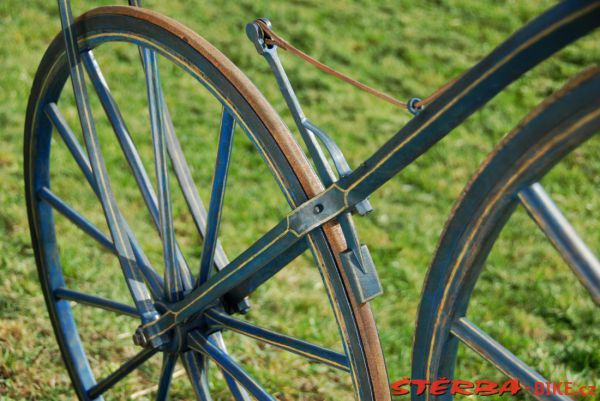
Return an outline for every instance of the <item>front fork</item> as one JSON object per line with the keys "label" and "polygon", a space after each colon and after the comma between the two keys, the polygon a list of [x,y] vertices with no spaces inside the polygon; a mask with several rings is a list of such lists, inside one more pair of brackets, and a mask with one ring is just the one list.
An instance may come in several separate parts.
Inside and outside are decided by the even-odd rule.
{"label": "front fork", "polygon": [[[255,46],[257,50],[267,61],[276,79],[278,85],[316,168],[318,174],[325,187],[333,185],[337,180],[349,175],[352,171],[341,150],[332,137],[307,118],[302,109],[277,53],[277,46],[266,43],[265,33],[255,21],[246,25],[246,33]],[[369,251],[366,245],[360,243],[350,212],[346,212],[337,217],[346,241],[347,249],[339,255],[357,301],[361,304],[369,301],[382,293],[381,285]],[[355,205],[353,211],[362,216],[370,213],[373,209],[368,199],[364,199]],[[333,168],[330,164],[319,142],[324,145],[333,163]],[[272,23],[266,19],[260,19],[270,28]],[[334,167],[337,173],[337,178],[333,169]]]}

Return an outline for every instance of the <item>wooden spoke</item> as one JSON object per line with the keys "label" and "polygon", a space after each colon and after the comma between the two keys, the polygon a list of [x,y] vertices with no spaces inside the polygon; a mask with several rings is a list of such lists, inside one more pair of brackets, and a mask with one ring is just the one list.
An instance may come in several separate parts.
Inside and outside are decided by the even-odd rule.
{"label": "wooden spoke", "polygon": [[123,379],[130,373],[136,369],[158,352],[158,349],[152,348],[150,349],[144,349],[137,354],[132,358],[123,364],[115,371],[103,379],[101,380],[88,391],[88,397],[91,399],[96,399]]}
{"label": "wooden spoke", "polygon": [[[250,401],[250,397],[244,387],[243,387],[230,375],[224,370],[221,371],[233,397],[237,401]],[[221,332],[215,332],[209,336],[209,341],[217,347],[223,352],[227,355],[227,350]]]}
{"label": "wooden spoke", "polygon": [[209,276],[212,269],[216,246],[216,242],[220,223],[223,203],[233,143],[233,135],[235,127],[235,121],[232,115],[224,108],[222,114],[218,148],[214,173],[210,203],[201,259],[198,283],[204,283]]}
{"label": "wooden spoke", "polygon": [[[536,382],[547,382],[547,380],[517,357],[489,336],[474,324],[465,318],[461,318],[454,322],[450,331],[466,345],[491,363],[497,368],[509,377],[518,379],[523,388],[533,389]],[[555,401],[559,400],[563,401],[572,400],[568,397],[563,395],[537,395],[530,392],[529,394],[539,400],[546,401]]]}
{"label": "wooden spoke", "polygon": [[68,125],[64,117],[55,103],[49,103],[45,108],[45,112],[75,160],[94,192],[97,193],[97,187],[93,173],[84,150],[79,143],[70,127]]}
{"label": "wooden spoke", "polygon": [[[177,138],[172,120],[166,103],[161,92],[160,99],[162,106],[167,137],[167,150],[172,163],[175,174],[183,193],[186,202],[200,236],[204,239],[204,232],[206,225],[206,218],[207,213],[194,182],[179,142]],[[222,247],[219,241],[217,241],[215,256],[215,266],[220,270],[228,264],[228,260]],[[140,55],[146,75],[148,75],[149,61],[148,59],[150,50],[139,47]],[[129,0],[129,6],[141,7],[142,5],[140,0]]]}
{"label": "wooden spoke", "polygon": [[98,64],[91,50],[82,53],[82,59],[96,91],[108,119],[111,124],[128,163],[129,164],[143,198],[154,220],[158,222],[158,212],[155,193],[143,164],[127,128],[125,122],[115,101]]}
{"label": "wooden spoke", "polygon": [[[192,177],[190,169],[185,158],[178,139],[166,104],[163,107],[165,117],[167,136],[167,148],[176,177],[182,190],[183,195],[199,235],[204,239],[207,222],[207,212],[201,199]],[[229,262],[224,250],[219,240],[217,238],[214,256],[214,263],[218,270],[223,269]],[[164,97],[162,99],[164,103]]]}
{"label": "wooden spoke", "polygon": [[117,313],[139,318],[140,316],[138,312],[134,307],[127,305],[118,302],[103,298],[83,293],[65,288],[58,288],[54,290],[54,295],[56,298],[75,302],[81,304],[90,306],[106,310]]}
{"label": "wooden spoke", "polygon": [[71,79],[81,126],[95,180],[99,190],[100,198],[122,270],[127,282],[130,292],[138,310],[149,319],[154,318],[157,314],[139,269],[135,269],[135,257],[126,233],[108,177],[106,166],[101,152],[86,88],[83,67],[80,61],[80,55],[75,32],[73,31],[74,21],[68,0],[59,0],[59,9]]}
{"label": "wooden spoke", "polygon": [[111,240],[99,229],[71,207],[59,197],[46,187],[42,187],[38,192],[38,196],[44,201],[45,201],[79,228],[95,240],[101,245],[113,253],[117,253]]}
{"label": "wooden spoke", "polygon": [[[166,134],[166,139],[167,151],[185,200],[199,234],[201,238],[204,238],[207,225],[207,213],[199,194],[175,132],[175,129],[166,103],[161,89],[160,82],[156,82],[159,93],[157,100],[160,104],[163,113],[162,117]],[[152,76],[152,69],[158,70],[155,59],[153,61],[153,51],[139,46],[140,55],[147,79]],[[214,263],[218,270],[223,269],[229,262],[218,238],[214,247]],[[184,283],[187,289],[192,286],[191,280],[192,276],[191,273],[187,275],[183,274]],[[128,0],[131,6],[141,7],[141,0]],[[185,272],[189,272],[188,268]]]}
{"label": "wooden spoke", "polygon": [[169,391],[172,379],[178,356],[174,354],[164,353],[163,356],[163,361],[157,393],[156,397],[156,401],[166,401],[168,398]]}
{"label": "wooden spoke", "polygon": [[535,183],[519,192],[519,198],[530,215],[549,239],[586,289],[588,290],[596,304],[600,306],[600,261],[585,243],[557,206],[539,183]]}
{"label": "wooden spoke", "polygon": [[[112,95],[96,59],[91,51],[87,51],[82,54],[82,59],[107,116],[114,130],[122,150],[128,163],[156,228],[160,235],[160,221],[156,195],[154,189],[142,162],[136,147],[131,137],[118,107]],[[176,242],[176,257],[179,268],[188,274],[183,276],[186,288],[191,288],[192,284],[191,273],[184,257]]]}
{"label": "wooden spoke", "polygon": [[176,301],[181,299],[185,290],[181,271],[178,267],[175,258],[175,241],[172,214],[172,208],[169,187],[169,175],[165,141],[165,126],[163,117],[160,87],[160,79],[155,52],[149,52],[146,79],[147,92],[152,135],[157,183],[159,217],[160,225],[160,235],[163,242],[163,250],[165,269],[165,297],[171,301]]}
{"label": "wooden spoke", "polygon": [[[45,111],[87,180],[99,200],[100,198],[100,193],[91,168],[85,152],[77,140],[55,103],[50,103],[45,109]],[[126,221],[118,212],[126,231],[138,264],[140,267],[154,299],[162,299],[162,278],[150,267],[150,263]],[[111,241],[111,252],[118,255]]]}
{"label": "wooden spoke", "polygon": [[[51,103],[46,107],[45,111],[48,116],[84,175],[90,186],[100,201],[100,191],[98,187],[87,157],[84,150],[81,146],[55,103]],[[162,299],[162,278],[150,267],[150,263],[126,221],[122,216],[119,211],[117,211],[122,222],[126,230],[127,236],[133,250],[137,262],[140,267],[154,299]],[[111,251],[117,256],[116,248],[111,244]]]}
{"label": "wooden spoke", "polygon": [[349,361],[345,355],[308,342],[303,340],[272,331],[232,317],[224,313],[219,312],[215,310],[209,310],[206,314],[210,321],[210,323],[216,327],[228,329],[241,334],[272,345],[307,358],[333,367],[345,371],[349,371]]}
{"label": "wooden spoke", "polygon": [[193,351],[188,351],[182,355],[182,360],[198,401],[211,401],[212,399],[209,392],[209,385],[207,375],[208,366],[206,357],[202,354],[197,353]]}
{"label": "wooden spoke", "polygon": [[[117,255],[117,251],[113,243],[103,232],[82,216],[59,197],[46,187],[39,190],[38,195],[41,199],[47,202],[55,209],[101,245],[112,253]],[[161,279],[150,266],[136,241],[131,243],[135,254],[137,266],[148,281],[151,290],[153,294],[160,295],[161,285]]]}
{"label": "wooden spoke", "polygon": [[257,400],[261,401],[266,400],[275,401],[276,399],[270,394],[236,362],[228,355],[222,351],[201,334],[197,333],[192,333],[188,335],[190,347],[198,352],[202,352],[214,361],[219,366],[247,389]]}

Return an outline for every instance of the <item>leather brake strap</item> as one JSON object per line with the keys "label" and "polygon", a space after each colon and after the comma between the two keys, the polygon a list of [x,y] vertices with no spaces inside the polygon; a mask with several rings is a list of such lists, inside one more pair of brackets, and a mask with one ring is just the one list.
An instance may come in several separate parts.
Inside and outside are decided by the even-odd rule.
{"label": "leather brake strap", "polygon": [[429,96],[423,99],[412,99],[408,102],[403,102],[390,95],[383,92],[358,81],[349,76],[334,69],[315,59],[292,45],[287,41],[270,29],[266,22],[258,18],[255,22],[259,25],[265,35],[264,40],[267,45],[275,45],[291,53],[300,58],[324,72],[333,76],[355,87],[379,98],[395,106],[414,113],[438,98],[456,81],[456,79],[449,82],[435,91]]}

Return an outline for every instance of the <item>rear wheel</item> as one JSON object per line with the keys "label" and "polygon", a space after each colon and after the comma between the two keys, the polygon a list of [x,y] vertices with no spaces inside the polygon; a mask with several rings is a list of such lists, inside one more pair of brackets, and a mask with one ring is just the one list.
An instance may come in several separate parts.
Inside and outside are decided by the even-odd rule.
{"label": "rear wheel", "polygon": [[[307,249],[312,250],[335,319],[333,336],[340,336],[340,349],[335,351],[252,324],[232,315],[249,307],[246,299],[223,299],[220,307],[203,316],[206,332],[196,332],[199,342],[192,347],[164,349],[143,349],[121,361],[113,360],[117,341],[132,334],[126,328],[140,323],[140,305],[148,304],[160,311],[162,305],[182,299],[198,280],[205,281],[213,271],[227,266],[226,244],[218,242],[227,178],[240,165],[230,164],[235,127],[241,127],[255,147],[244,150],[261,156],[275,179],[270,181],[281,190],[292,209],[324,189],[291,134],[267,102],[245,76],[216,49],[184,26],[153,12],[129,7],[104,7],[88,12],[75,23],[79,51],[98,99],[114,132],[113,136],[99,135],[102,150],[82,147],[67,119],[74,114],[72,104],[62,99],[69,72],[62,35],[57,37],[48,49],[37,72],[28,105],[25,132],[25,184],[32,239],[41,282],[55,333],[77,394],[83,400],[131,394],[121,383],[132,378],[151,377],[147,361],[162,356],[158,378],[143,380],[141,391],[155,391],[157,400],[167,399],[177,362],[184,366],[197,399],[208,400],[215,387],[206,368],[211,360],[220,369],[233,399],[248,400],[248,393],[258,399],[286,398],[286,392],[251,376],[258,368],[237,361],[260,360],[260,355],[228,355],[223,336],[240,335],[267,343],[332,368],[338,376],[348,378],[347,395],[363,400],[389,400],[387,377],[374,321],[368,305],[358,305],[340,268],[338,256],[346,247],[338,226],[329,224],[309,235],[292,257],[275,261],[272,270],[279,271]],[[216,160],[210,192],[210,202],[206,211],[192,176],[193,170],[184,155],[185,143],[193,143],[194,136],[177,136],[160,85],[157,64],[159,58],[179,74],[192,77],[220,110]],[[153,152],[148,153],[153,166],[146,170],[144,155],[125,124],[131,106],[120,110],[92,53],[112,43],[140,50],[145,65]],[[101,214],[85,217],[65,197],[84,198],[85,186],[91,187],[91,199],[111,197],[120,208],[108,211],[104,202],[101,209],[105,216],[110,236],[93,224]],[[84,237],[79,244],[60,244],[62,220],[72,223],[105,250],[78,255],[87,246]],[[126,271],[127,280],[106,275],[100,281],[92,268],[104,263],[111,253],[131,269]],[[202,239],[199,249],[200,274],[179,245],[189,240],[184,233],[193,232]],[[148,228],[159,232],[159,262],[154,261],[145,240]],[[60,171],[70,157],[84,174],[80,184],[73,185],[71,172]],[[176,185],[188,215],[173,223],[173,214],[177,214]],[[140,196],[149,224],[133,217],[140,213],[133,197]],[[227,193],[242,205],[246,194],[232,187]],[[97,163],[106,165],[111,178],[92,169]],[[127,259],[116,243],[121,240],[132,256]],[[130,172],[121,172],[116,161],[120,156]],[[283,372],[267,372],[259,377],[281,376]],[[299,319],[314,319],[309,308]],[[109,54],[128,60],[122,50]],[[111,300],[98,294],[116,295],[120,301]],[[323,374],[322,369],[309,369],[316,377]],[[246,231],[264,231],[270,224],[260,229],[237,228]],[[96,368],[103,358],[109,368]],[[261,314],[260,307],[254,307],[250,315]],[[102,316],[86,309],[107,311]],[[206,152],[205,148],[193,149],[194,154]],[[88,354],[88,346],[95,349],[93,358]],[[222,221],[227,225],[235,225],[236,221]],[[278,320],[275,315],[261,320]],[[95,124],[102,126],[97,115]]]}
{"label": "rear wheel", "polygon": [[[527,117],[498,147],[484,164],[456,206],[448,223],[425,282],[418,317],[413,354],[413,379],[435,380],[442,378],[453,378],[459,343],[463,343],[508,376],[519,380],[523,388],[532,392],[536,382],[547,382],[543,377],[465,317],[473,292],[489,254],[494,249],[500,233],[519,205],[525,209],[573,271],[572,285],[581,284],[596,305],[600,305],[600,263],[538,182],[570,153],[600,130],[600,68],[594,67],[583,73]],[[442,396],[434,396],[427,391],[419,396],[413,392],[413,399],[452,399],[449,392]],[[559,394],[532,394],[535,398],[545,400],[562,400],[570,398]],[[499,283],[506,292],[511,290],[503,283]],[[566,380],[562,376],[554,380]],[[504,266],[506,272],[512,267]]]}

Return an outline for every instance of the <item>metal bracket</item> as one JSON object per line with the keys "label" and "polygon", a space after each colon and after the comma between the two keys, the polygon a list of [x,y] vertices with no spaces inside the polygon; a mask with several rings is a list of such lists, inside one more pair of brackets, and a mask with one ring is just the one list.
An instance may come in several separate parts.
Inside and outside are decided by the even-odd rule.
{"label": "metal bracket", "polygon": [[[287,75],[277,54],[277,46],[266,44],[265,35],[258,23],[253,22],[246,25],[246,33],[255,46],[258,52],[267,60],[296,125],[305,143],[314,163],[319,176],[326,187],[331,187],[337,180],[349,175],[352,171],[340,148],[330,135],[313,123],[305,116]],[[345,238],[348,248],[341,256],[348,277],[359,302],[364,303],[378,295],[382,292],[377,273],[365,244],[361,246],[350,213],[339,214],[338,220]],[[355,204],[352,210],[360,215],[369,214],[373,209],[368,199],[363,199]],[[304,227],[317,217],[306,212],[299,221],[294,221],[295,226]],[[320,143],[324,145],[333,162],[333,166],[337,172],[337,179]],[[260,19],[270,28],[271,24],[267,18]],[[313,211],[318,215],[321,211]]]}
{"label": "metal bracket", "polygon": [[[246,32],[248,37],[254,44],[258,52],[267,60],[299,131],[308,149],[319,175],[325,186],[329,186],[337,181],[332,169],[317,139],[324,145],[332,159],[339,178],[349,175],[352,171],[341,150],[332,138],[323,130],[306,118],[277,53],[277,46],[266,44],[264,32],[255,21],[246,25]],[[367,198],[355,205],[354,211],[361,215],[365,215],[372,211],[373,209]],[[265,18],[261,19],[270,28],[271,22]]]}
{"label": "metal bracket", "polygon": [[366,245],[362,244],[360,247],[360,254],[362,261],[357,258],[356,252],[349,250],[341,253],[340,256],[344,270],[359,304],[365,303],[371,300],[377,296],[383,293],[380,281],[370,253]]}

